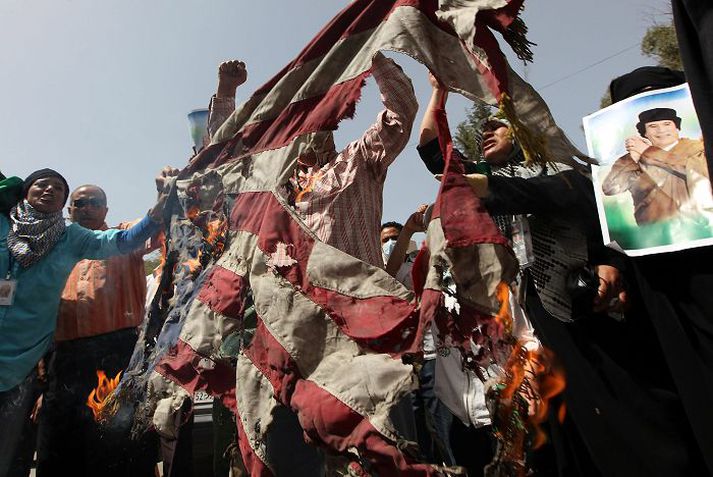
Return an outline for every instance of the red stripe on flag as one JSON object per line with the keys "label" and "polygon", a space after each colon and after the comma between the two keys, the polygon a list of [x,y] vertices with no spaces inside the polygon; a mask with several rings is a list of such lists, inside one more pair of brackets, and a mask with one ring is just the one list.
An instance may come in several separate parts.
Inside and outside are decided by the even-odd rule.
{"label": "red stripe on flag", "polygon": [[238,410],[236,413],[236,425],[238,433],[238,443],[241,453],[244,465],[248,475],[252,477],[273,477],[273,474],[263,461],[258,457],[249,443],[249,439],[246,433]]}
{"label": "red stripe on flag", "polygon": [[390,296],[382,296],[360,299],[322,288],[311,287],[306,291],[308,297],[326,311],[342,332],[362,345],[374,351],[397,355],[418,353],[421,351],[422,327],[419,327],[419,315],[415,304]]}
{"label": "red stripe on flag", "polygon": [[231,155],[237,141],[234,137],[233,139],[217,144],[212,144],[203,149],[195,156],[191,159],[187,167],[180,172],[178,179],[187,179],[192,174],[211,167],[216,167],[221,164],[226,162]]}
{"label": "red stripe on flag", "polygon": [[[220,397],[229,408],[235,408],[235,370],[226,362],[210,360],[197,353],[190,345],[179,339],[177,344],[162,358],[155,368],[158,373],[179,385],[191,395],[200,390],[206,392],[215,397]],[[209,364],[213,368],[209,368],[204,365]]]}
{"label": "red stripe on flag", "polygon": [[300,380],[297,384],[292,400],[292,407],[296,410],[301,426],[312,442],[328,446],[344,452],[353,447],[359,450],[360,455],[371,464],[370,469],[378,476],[412,477],[441,475],[430,465],[416,463],[414,459],[408,457],[382,435],[369,421],[331,394],[310,381]]}
{"label": "red stripe on flag", "polygon": [[282,404],[290,407],[298,416],[302,429],[314,444],[326,446],[344,453],[351,447],[356,447],[362,456],[371,462],[378,475],[389,476],[419,476],[436,475],[431,466],[416,464],[402,453],[394,444],[390,442],[363,416],[356,412],[330,393],[312,382],[304,380],[295,361],[280,343],[272,335],[262,321],[259,321],[254,338],[244,353],[267,378],[275,390],[275,396]]}
{"label": "red stripe on flag", "polygon": [[475,195],[463,176],[464,170],[462,162],[455,157],[445,110],[442,106],[434,112],[438,124],[439,142],[445,162],[444,175],[435,208],[441,218],[441,225],[449,248],[463,247],[486,243],[498,244],[508,246],[507,240],[503,237],[480,200]]}
{"label": "red stripe on flag", "polygon": [[245,348],[244,353],[267,379],[273,387],[276,399],[284,404],[289,405],[291,395],[294,391],[297,380],[301,377],[297,364],[285,349],[273,336],[262,321],[258,320],[256,331],[249,346]]}
{"label": "red stripe on flag", "polygon": [[[370,75],[370,70],[365,70],[356,78],[332,86],[328,91],[314,97],[291,103],[284,108],[276,118],[246,125],[232,138],[226,151],[218,155],[202,154],[188,166],[193,171],[208,167],[216,167],[226,162],[230,157],[237,138],[242,138],[244,146],[254,153],[283,146],[299,135],[324,130],[335,130],[342,119],[354,116],[356,102],[360,96],[364,80]],[[287,65],[276,75],[255,92],[252,97],[265,96],[292,70],[328,54],[339,41],[375,28],[384,23],[398,7],[412,7],[418,10],[436,27],[451,35],[456,36],[450,25],[439,21],[436,16],[438,0],[358,0],[343,10],[324,28],[315,37],[292,62]],[[480,62],[482,68],[487,68]]]}
{"label": "red stripe on flag", "polygon": [[287,144],[294,138],[303,134],[324,130],[336,130],[341,119],[354,116],[356,104],[361,94],[365,79],[370,75],[370,69],[352,79],[332,86],[324,93],[299,101],[293,102],[284,108],[277,117],[260,122],[247,125],[241,130],[244,144],[255,151],[279,148]]}
{"label": "red stripe on flag", "polygon": [[222,267],[218,266],[214,266],[209,272],[199,293],[197,299],[214,311],[230,318],[238,319],[242,318],[244,310],[244,299],[246,295],[248,285],[246,278]]}
{"label": "red stripe on flag", "polygon": [[306,270],[308,261],[314,245],[314,239],[304,232],[300,226],[290,215],[271,192],[249,192],[240,194],[236,197],[230,218],[230,226],[231,230],[248,232],[258,237],[258,247],[265,254],[269,256],[277,252],[279,244],[284,244],[287,248],[290,256],[296,263],[290,266],[277,267],[276,271],[293,284],[305,288],[309,286]]}
{"label": "red stripe on flag", "polygon": [[277,200],[271,192],[251,192],[239,194],[236,198],[230,220],[231,229],[244,231],[257,235],[259,248],[267,255],[274,253],[280,243],[287,245],[292,259],[296,261],[292,266],[276,267],[276,271],[326,312],[344,334],[375,351],[397,354],[417,352],[420,345],[421,333],[415,304],[392,296],[379,296],[360,299],[331,290],[313,286],[307,273],[307,267],[314,244],[314,239],[306,233]]}
{"label": "red stripe on flag", "polygon": [[448,27],[440,23],[434,14],[438,8],[437,0],[356,0],[337,14],[314,38],[298,55],[294,60],[287,65],[276,75],[256,91],[255,95],[264,95],[274,88],[281,79],[291,70],[313,60],[324,56],[341,40],[377,27],[387,19],[397,7],[408,6],[418,9],[431,20],[434,24],[447,31]]}

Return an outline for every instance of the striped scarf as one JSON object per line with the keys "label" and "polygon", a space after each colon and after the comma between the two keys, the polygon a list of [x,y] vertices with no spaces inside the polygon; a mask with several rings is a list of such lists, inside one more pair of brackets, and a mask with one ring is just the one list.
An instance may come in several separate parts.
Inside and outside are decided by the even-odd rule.
{"label": "striped scarf", "polygon": [[61,211],[50,213],[42,213],[33,208],[27,201],[23,201],[10,211],[11,227],[7,239],[9,249],[12,255],[25,269],[36,263],[50,251],[62,236],[66,227]]}

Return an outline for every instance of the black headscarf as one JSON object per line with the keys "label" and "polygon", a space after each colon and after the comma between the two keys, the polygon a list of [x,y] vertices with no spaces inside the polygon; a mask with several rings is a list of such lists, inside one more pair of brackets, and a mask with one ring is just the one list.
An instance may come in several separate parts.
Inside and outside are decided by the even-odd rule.
{"label": "black headscarf", "polygon": [[613,104],[617,102],[647,90],[653,90],[666,88],[676,86],[687,82],[683,71],[672,70],[668,68],[655,66],[647,66],[638,68],[629,73],[615,79],[610,84],[610,93]]}
{"label": "black headscarf", "polygon": [[66,180],[61,174],[54,170],[49,168],[45,168],[36,171],[32,173],[24,180],[22,192],[22,195],[25,199],[29,190],[33,183],[39,180],[44,178],[55,177],[60,179],[64,183],[65,189],[64,201],[66,202],[68,198],[69,194],[69,188],[68,184]]}

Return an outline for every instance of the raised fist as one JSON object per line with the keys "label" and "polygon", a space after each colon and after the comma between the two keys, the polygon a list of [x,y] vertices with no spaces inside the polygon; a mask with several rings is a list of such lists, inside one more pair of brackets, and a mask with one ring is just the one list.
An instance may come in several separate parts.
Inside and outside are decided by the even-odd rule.
{"label": "raised fist", "polygon": [[245,63],[237,60],[231,60],[220,63],[218,70],[218,96],[235,96],[235,92],[238,86],[242,85],[247,79],[247,72]]}

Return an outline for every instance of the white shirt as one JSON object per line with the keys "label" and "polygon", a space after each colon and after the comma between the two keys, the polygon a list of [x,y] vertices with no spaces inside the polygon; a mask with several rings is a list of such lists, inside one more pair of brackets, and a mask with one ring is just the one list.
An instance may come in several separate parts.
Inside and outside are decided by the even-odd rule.
{"label": "white shirt", "polygon": [[[399,269],[395,277],[396,279],[410,290],[413,290],[412,270],[415,258],[415,253],[408,253],[406,260]],[[423,342],[424,360],[429,360],[436,359],[437,350],[436,347],[433,333],[431,329],[428,329],[424,334]],[[413,247],[415,250],[415,242],[413,242]]]}
{"label": "white shirt", "polygon": [[[485,403],[485,388],[483,383],[473,371],[463,368],[461,354],[459,350],[453,347],[439,346],[436,359],[435,382],[435,395],[447,406],[449,410],[467,426],[482,427],[491,424],[490,414]],[[529,349],[537,349],[540,345],[534,334],[534,330],[523,310],[517,302],[515,295],[510,292],[510,310],[513,321],[513,335]],[[492,377],[496,376],[495,372],[488,372]],[[446,300],[453,298],[447,295]]]}

